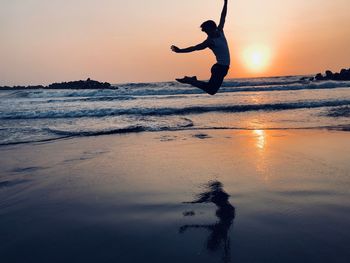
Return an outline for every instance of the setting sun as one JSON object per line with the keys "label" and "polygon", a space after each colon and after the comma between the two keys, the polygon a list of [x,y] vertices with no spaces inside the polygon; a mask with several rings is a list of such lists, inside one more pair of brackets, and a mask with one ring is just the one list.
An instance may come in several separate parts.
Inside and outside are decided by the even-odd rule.
{"label": "setting sun", "polygon": [[251,46],[245,49],[244,53],[243,54],[243,59],[245,64],[248,69],[252,71],[259,72],[264,71],[269,65],[271,57],[269,48],[265,46],[259,46],[255,45],[257,46]]}

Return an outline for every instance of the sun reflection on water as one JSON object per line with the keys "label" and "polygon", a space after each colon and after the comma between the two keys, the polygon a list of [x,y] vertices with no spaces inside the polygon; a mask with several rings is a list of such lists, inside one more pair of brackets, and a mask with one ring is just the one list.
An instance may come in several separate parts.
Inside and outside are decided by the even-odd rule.
{"label": "sun reflection on water", "polygon": [[257,139],[256,142],[256,147],[261,150],[265,150],[264,149],[266,145],[266,132],[263,130],[254,130],[253,132]]}
{"label": "sun reflection on water", "polygon": [[267,159],[266,161],[267,155],[266,147],[267,145],[267,132],[264,130],[253,130],[252,132],[254,136],[255,140],[255,146],[257,150],[256,168],[257,172],[261,175],[264,181],[269,181],[269,174],[267,166]]}

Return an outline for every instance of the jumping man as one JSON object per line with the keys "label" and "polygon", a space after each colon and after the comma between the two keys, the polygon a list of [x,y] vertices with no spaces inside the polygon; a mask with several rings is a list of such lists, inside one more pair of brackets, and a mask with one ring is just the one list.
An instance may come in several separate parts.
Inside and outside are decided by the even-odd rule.
{"label": "jumping man", "polygon": [[179,82],[192,85],[201,89],[211,95],[215,95],[218,91],[222,84],[224,79],[228,72],[230,64],[230,54],[228,44],[223,30],[227,13],[228,0],[224,0],[224,4],[219,25],[217,26],[215,22],[211,20],[204,22],[201,26],[202,31],[206,33],[208,37],[205,41],[195,46],[190,47],[182,49],[175,46],[171,46],[171,51],[178,53],[188,53],[201,50],[208,48],[212,50],[216,57],[217,63],[212,66],[211,71],[211,77],[209,82],[199,81],[196,76],[192,77],[187,76],[181,79],[175,79]]}

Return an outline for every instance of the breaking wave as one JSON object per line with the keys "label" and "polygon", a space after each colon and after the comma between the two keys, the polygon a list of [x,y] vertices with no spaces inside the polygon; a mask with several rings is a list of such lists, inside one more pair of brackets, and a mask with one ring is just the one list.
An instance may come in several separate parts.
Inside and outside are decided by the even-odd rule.
{"label": "breaking wave", "polygon": [[[5,96],[9,98],[51,98],[53,99],[47,102],[57,102],[59,98],[72,98],[71,100],[65,99],[64,102],[69,102],[76,101],[75,99],[83,101],[98,101],[127,100],[138,99],[134,96],[166,96],[200,94],[204,93],[199,89],[171,82],[164,82],[166,83],[136,84],[133,83],[121,85],[119,89],[91,90],[28,90],[14,92]],[[312,90],[338,89],[341,88],[350,88],[350,83],[343,81],[308,82],[297,80],[292,80],[270,81],[265,80],[255,81],[231,81],[229,80],[224,82],[220,92],[223,93],[250,92],[262,92],[285,91]]]}
{"label": "breaking wave", "polygon": [[94,117],[104,117],[126,115],[153,116],[185,115],[194,114],[200,114],[214,112],[233,113],[255,111],[277,111],[310,108],[330,107],[345,106],[350,105],[350,100],[322,100],[320,101],[307,101],[284,103],[266,104],[234,105],[197,106],[195,106],[180,108],[165,107],[161,108],[113,108],[87,109],[81,109],[73,110],[69,109],[61,110],[35,111],[29,111],[0,113],[0,119],[4,120],[9,119],[13,120],[20,119],[38,119],[61,118],[71,118]]}

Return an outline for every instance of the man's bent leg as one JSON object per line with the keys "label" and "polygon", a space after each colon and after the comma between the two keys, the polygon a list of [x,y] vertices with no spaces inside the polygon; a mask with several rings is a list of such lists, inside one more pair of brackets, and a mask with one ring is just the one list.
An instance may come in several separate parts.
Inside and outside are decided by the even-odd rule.
{"label": "man's bent leg", "polygon": [[227,75],[229,68],[228,66],[218,65],[220,64],[216,64],[211,68],[211,72],[212,74],[208,84],[209,90],[207,91],[210,95],[214,95],[217,93],[221,86],[226,75]]}
{"label": "man's bent leg", "polygon": [[207,93],[211,95],[215,95],[221,86],[221,85],[223,81],[223,77],[221,80],[216,78],[213,81],[212,79],[208,82],[207,82],[196,80],[187,81],[189,82],[187,83],[195,87],[199,88]]}
{"label": "man's bent leg", "polygon": [[228,71],[228,67],[216,64],[211,68],[211,77],[209,81],[210,82],[206,82],[195,80],[197,81],[193,81],[190,84],[201,89],[207,93],[211,95],[215,95],[218,91],[219,90]]}
{"label": "man's bent leg", "polygon": [[220,88],[220,84],[218,85],[213,83],[201,81],[195,80],[188,84],[190,84],[195,87],[199,88],[207,93],[211,95],[215,95],[219,88]]}
{"label": "man's bent leg", "polygon": [[182,79],[177,79],[178,82],[189,84],[193,86],[201,89],[207,93],[211,95],[215,95],[218,91],[222,84],[224,79],[227,74],[228,70],[228,67],[216,64],[210,69],[212,74],[210,79],[209,82],[200,81],[195,77],[186,77]]}

